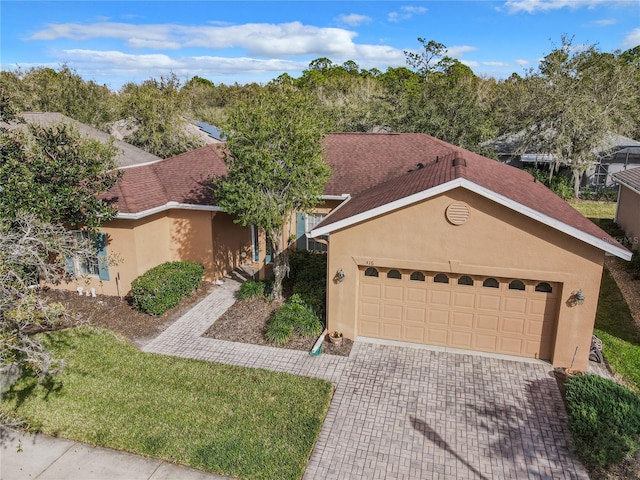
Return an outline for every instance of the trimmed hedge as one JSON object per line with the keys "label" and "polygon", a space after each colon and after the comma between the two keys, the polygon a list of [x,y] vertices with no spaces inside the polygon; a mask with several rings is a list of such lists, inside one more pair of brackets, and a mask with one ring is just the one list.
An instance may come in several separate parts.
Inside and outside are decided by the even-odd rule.
{"label": "trimmed hedge", "polygon": [[610,380],[594,375],[575,375],[566,382],[566,398],[569,416],[569,427],[572,434],[576,451],[586,465],[603,467],[619,464],[627,455],[631,455],[640,448],[640,398],[631,391]]}
{"label": "trimmed hedge", "polygon": [[201,286],[204,272],[203,265],[189,261],[179,262],[167,262],[151,269],[135,279],[132,283],[132,291],[133,307],[140,311],[152,315],[160,315],[179,304],[184,297],[190,295]]}

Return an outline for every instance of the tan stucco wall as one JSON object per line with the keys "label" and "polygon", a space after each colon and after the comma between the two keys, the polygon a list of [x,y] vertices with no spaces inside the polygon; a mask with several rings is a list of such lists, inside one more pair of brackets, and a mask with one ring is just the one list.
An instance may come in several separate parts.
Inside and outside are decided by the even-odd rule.
{"label": "tan stucco wall", "polygon": [[[365,265],[481,275],[558,282],[563,284],[553,361],[555,366],[569,366],[577,346],[579,348],[573,368],[586,368],[599,292],[604,253],[598,249],[471,192],[461,189],[457,189],[450,192],[354,226],[331,233],[329,243],[327,303],[327,328],[342,330],[347,338],[357,337],[357,294],[359,287],[358,265]],[[464,225],[454,226],[445,219],[445,208],[454,201],[465,201],[471,208],[471,216]],[[567,303],[571,293],[582,288],[586,299],[584,304],[571,307]],[[333,278],[338,269],[344,269],[346,276],[341,283],[334,282]]]}
{"label": "tan stucco wall", "polygon": [[[251,237],[249,228],[244,228],[233,223],[232,217],[224,213],[190,210],[171,210],[137,220],[115,220],[107,223],[101,230],[107,237],[107,254],[115,263],[109,267],[110,280],[101,281],[96,277],[80,278],[59,287],[75,291],[78,285],[86,288],[95,287],[97,294],[114,295],[126,295],[130,290],[132,281],[151,268],[168,261],[191,260],[205,265],[205,280],[213,281],[220,278],[243,263],[251,263]],[[244,259],[240,256],[243,250],[247,254]]]}
{"label": "tan stucco wall", "polygon": [[640,193],[622,185],[621,184],[616,213],[616,223],[625,231],[627,238],[631,243],[632,249],[638,249],[640,242]]}

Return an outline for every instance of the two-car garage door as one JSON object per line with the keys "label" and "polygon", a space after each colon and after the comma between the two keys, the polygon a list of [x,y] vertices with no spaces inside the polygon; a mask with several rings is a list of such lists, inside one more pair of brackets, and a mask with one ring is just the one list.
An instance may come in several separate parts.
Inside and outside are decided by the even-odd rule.
{"label": "two-car garage door", "polygon": [[433,272],[363,267],[360,271],[358,314],[358,333],[363,336],[513,355],[551,360],[555,332],[560,285],[552,282],[452,274]]}

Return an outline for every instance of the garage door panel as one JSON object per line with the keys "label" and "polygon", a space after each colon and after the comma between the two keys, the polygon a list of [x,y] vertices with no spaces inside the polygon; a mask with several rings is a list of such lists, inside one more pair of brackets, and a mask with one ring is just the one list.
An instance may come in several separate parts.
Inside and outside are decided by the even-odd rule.
{"label": "garage door panel", "polygon": [[470,332],[452,330],[450,334],[450,340],[449,345],[455,348],[467,349],[471,349],[473,344],[472,341],[472,333]]}
{"label": "garage door panel", "polygon": [[443,329],[429,328],[427,334],[427,343],[438,345],[448,345],[448,331]]}
{"label": "garage door panel", "polygon": [[383,323],[382,334],[385,338],[396,340],[403,340],[402,335],[402,331],[403,329],[401,324]]}
{"label": "garage door panel", "polygon": [[378,321],[374,321],[368,320],[364,318],[361,318],[360,323],[360,329],[363,336],[368,336],[372,337],[377,338],[381,337],[380,327],[380,323]]}
{"label": "garage door panel", "polygon": [[380,304],[362,302],[361,304],[360,311],[362,316],[369,317],[380,318]]}
{"label": "garage door panel", "polygon": [[508,334],[517,334],[521,335],[525,333],[525,325],[526,323],[524,318],[504,317],[502,321],[501,331],[505,332]]}
{"label": "garage door panel", "polygon": [[451,317],[452,321],[451,322],[453,328],[458,327],[471,329],[473,326],[474,316],[473,312],[452,312]]}
{"label": "garage door panel", "polygon": [[449,320],[450,312],[447,310],[440,310],[432,309],[429,313],[429,323],[436,326],[449,326]]}
{"label": "garage door panel", "polygon": [[523,341],[521,338],[509,337],[499,337],[499,343],[498,350],[503,353],[515,355],[522,355],[523,349]]}
{"label": "garage door panel", "polygon": [[376,285],[363,283],[361,291],[362,298],[372,298],[378,300],[381,298],[381,285]]}
{"label": "garage door panel", "polygon": [[473,293],[459,292],[455,292],[453,297],[454,301],[453,303],[453,307],[462,308],[466,308],[473,309],[475,306],[475,299],[476,295]]}
{"label": "garage door panel", "polygon": [[451,299],[451,292],[446,290],[429,290],[429,305],[438,305],[449,306]]}
{"label": "garage door panel", "polygon": [[404,325],[403,330],[403,340],[414,343],[424,343],[425,339],[426,327]]}
{"label": "garage door panel", "polygon": [[403,301],[403,293],[404,291],[402,286],[383,286],[383,294],[382,298],[385,300],[394,300]]}
{"label": "garage door panel", "polygon": [[427,309],[424,307],[413,307],[407,306],[405,312],[406,310],[406,320],[409,322],[425,323],[427,319]]}
{"label": "garage door panel", "polygon": [[542,319],[534,319],[532,318],[527,321],[526,328],[526,334],[530,336],[535,336],[539,337],[543,334],[544,320]]}
{"label": "garage door panel", "polygon": [[498,346],[498,337],[495,335],[487,335],[479,333],[476,333],[473,348],[484,351],[496,351]]}
{"label": "garage door panel", "polygon": [[530,299],[528,313],[535,315],[545,315],[549,309],[552,309],[552,305],[549,304],[553,302],[548,302],[548,298],[533,298],[535,299]]}
{"label": "garage door panel", "polygon": [[386,320],[398,321],[398,322],[402,320],[402,316],[403,308],[401,305],[393,305],[383,304],[383,318],[386,322]]}
{"label": "garage door panel", "polygon": [[514,298],[507,296],[503,296],[503,311],[509,313],[519,313],[524,314],[526,313],[527,299],[524,295],[524,293],[522,293],[519,298]]}
{"label": "garage door panel", "polygon": [[499,323],[500,319],[499,315],[493,315],[477,314],[477,320],[476,327],[481,330],[488,331],[497,332],[499,328]]}
{"label": "garage door panel", "polygon": [[426,288],[420,288],[406,287],[406,296],[407,294],[406,301],[410,302],[425,304],[427,300],[427,292]]}
{"label": "garage door panel", "polygon": [[501,301],[501,297],[498,295],[492,295],[478,294],[478,309],[483,310],[496,311],[500,310]]}
{"label": "garage door panel", "polygon": [[403,272],[403,280],[388,278],[384,273],[377,277],[362,277],[359,289],[359,321],[358,334],[365,336],[483,351],[545,359],[551,359],[555,336],[557,313],[561,284],[552,284],[553,294],[534,291],[535,282],[527,280],[525,291],[507,288],[511,281],[503,278],[497,279],[501,288],[486,286],[477,278],[474,286],[459,285],[455,280],[448,284],[434,283],[435,274],[425,273],[425,282],[408,281],[410,272]]}

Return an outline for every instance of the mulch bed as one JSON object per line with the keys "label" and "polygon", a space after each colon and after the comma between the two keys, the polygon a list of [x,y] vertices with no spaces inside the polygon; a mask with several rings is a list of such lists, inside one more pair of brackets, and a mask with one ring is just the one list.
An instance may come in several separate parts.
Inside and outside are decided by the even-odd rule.
{"label": "mulch bed", "polygon": [[208,294],[216,286],[210,282],[203,282],[202,287],[191,296],[184,298],[179,305],[159,316],[152,316],[138,311],[133,308],[127,298],[121,299],[117,296],[97,295],[95,298],[91,297],[81,296],[74,292],[54,289],[46,289],[41,293],[50,300],[62,303],[68,308],[77,323],[84,323],[106,328],[121,334],[140,349],[160,334],[185,313]]}
{"label": "mulch bed", "polygon": [[[179,305],[159,316],[153,316],[139,312],[133,308],[127,298],[122,299],[112,296],[100,295],[93,297],[80,296],[75,292],[53,289],[46,289],[41,293],[50,300],[59,302],[67,306],[76,323],[85,323],[109,329],[122,335],[138,348],[142,348],[166,329],[196,304],[209,294],[216,286],[210,282],[203,282],[202,287],[191,296],[184,299]],[[266,324],[280,304],[274,302],[270,303],[261,298],[245,302],[238,301],[210,327],[203,336],[236,342],[270,346],[277,346],[268,343],[264,335]],[[304,337],[294,334],[290,342],[276,347],[297,350],[310,351],[317,339]],[[322,353],[346,356],[350,353],[353,342],[345,338],[342,346],[335,346],[327,338],[323,344]]]}
{"label": "mulch bed", "polygon": [[[266,326],[271,317],[282,304],[277,302],[269,302],[262,298],[255,298],[248,301],[238,301],[226,312],[205,332],[203,336],[222,340],[306,351],[310,351],[318,338],[306,338],[294,333],[290,341],[280,346],[271,344],[266,340],[265,335]],[[337,346],[331,343],[329,339],[325,338],[322,347],[322,353],[337,355],[348,356],[354,342],[345,338],[342,346]]]}

